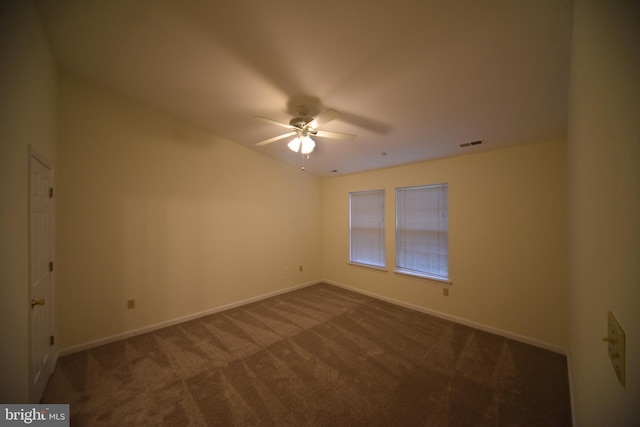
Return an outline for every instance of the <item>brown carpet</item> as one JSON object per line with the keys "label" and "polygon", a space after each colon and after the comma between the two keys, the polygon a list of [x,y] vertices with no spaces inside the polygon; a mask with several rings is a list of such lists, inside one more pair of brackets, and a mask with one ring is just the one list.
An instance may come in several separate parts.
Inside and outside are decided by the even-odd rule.
{"label": "brown carpet", "polygon": [[571,426],[566,360],[562,355],[397,306],[330,285],[320,284],[173,326],[60,358],[43,397],[42,403],[70,403],[71,425],[130,426],[148,425],[293,426],[561,426]]}

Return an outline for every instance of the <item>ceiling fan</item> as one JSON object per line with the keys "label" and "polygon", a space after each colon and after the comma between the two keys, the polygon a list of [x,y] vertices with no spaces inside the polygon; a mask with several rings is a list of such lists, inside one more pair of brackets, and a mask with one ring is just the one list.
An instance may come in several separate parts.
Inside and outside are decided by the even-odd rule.
{"label": "ceiling fan", "polygon": [[257,142],[256,146],[262,146],[290,137],[294,137],[287,145],[292,151],[307,154],[311,153],[315,147],[315,142],[310,136],[346,140],[350,140],[355,139],[356,135],[345,133],[325,131],[320,130],[317,128],[341,116],[339,112],[330,108],[314,118],[308,116],[309,112],[307,107],[303,106],[297,106],[298,116],[291,119],[288,124],[264,117],[256,116],[254,118],[265,122],[289,129],[289,132]]}

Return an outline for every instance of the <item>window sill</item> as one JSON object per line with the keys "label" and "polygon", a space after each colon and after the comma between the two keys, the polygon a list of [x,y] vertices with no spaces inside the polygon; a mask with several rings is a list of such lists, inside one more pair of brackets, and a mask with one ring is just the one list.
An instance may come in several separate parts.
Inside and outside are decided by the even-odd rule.
{"label": "window sill", "polygon": [[437,284],[445,286],[453,284],[450,279],[445,279],[432,276],[425,274],[420,274],[422,273],[406,270],[402,270],[396,269],[393,273],[411,277],[425,280],[434,282]]}
{"label": "window sill", "polygon": [[389,270],[385,267],[380,267],[372,265],[357,263],[353,262],[349,262],[346,264],[358,267],[361,267],[374,270],[385,272],[386,272]]}

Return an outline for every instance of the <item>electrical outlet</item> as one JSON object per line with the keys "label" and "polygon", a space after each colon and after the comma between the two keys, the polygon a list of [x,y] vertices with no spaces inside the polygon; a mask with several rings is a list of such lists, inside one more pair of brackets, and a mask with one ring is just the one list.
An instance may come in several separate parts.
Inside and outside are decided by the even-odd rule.
{"label": "electrical outlet", "polygon": [[608,312],[608,335],[602,339],[608,343],[608,352],[614,371],[615,371],[621,385],[625,388],[625,372],[626,368],[625,357],[625,333],[615,318],[612,312]]}
{"label": "electrical outlet", "polygon": [[449,289],[447,288],[443,288],[443,296],[449,296]]}
{"label": "electrical outlet", "polygon": [[299,267],[299,271],[302,272],[303,271],[303,267],[301,264]]}
{"label": "electrical outlet", "polygon": [[127,307],[128,309],[132,309],[135,308],[135,299],[131,299],[127,301]]}

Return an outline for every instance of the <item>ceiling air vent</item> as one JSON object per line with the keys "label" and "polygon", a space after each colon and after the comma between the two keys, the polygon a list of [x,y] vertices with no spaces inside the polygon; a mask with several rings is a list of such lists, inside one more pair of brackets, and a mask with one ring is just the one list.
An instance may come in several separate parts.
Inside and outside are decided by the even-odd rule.
{"label": "ceiling air vent", "polygon": [[460,147],[462,148],[471,147],[469,146],[474,146],[482,144],[483,141],[481,140],[477,140],[479,141],[476,141],[460,144]]}

